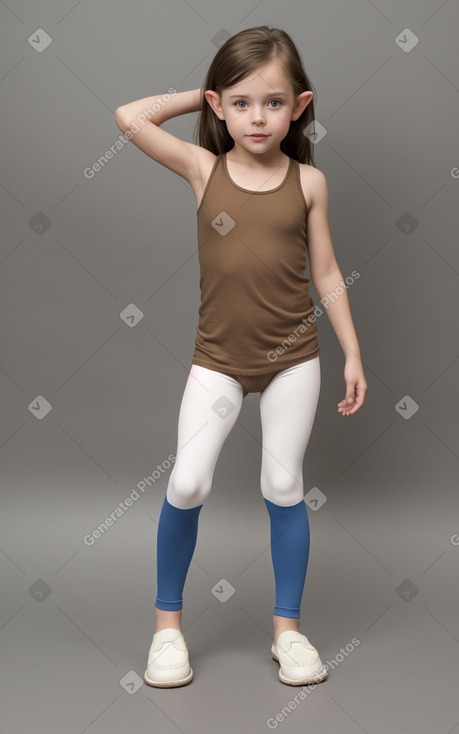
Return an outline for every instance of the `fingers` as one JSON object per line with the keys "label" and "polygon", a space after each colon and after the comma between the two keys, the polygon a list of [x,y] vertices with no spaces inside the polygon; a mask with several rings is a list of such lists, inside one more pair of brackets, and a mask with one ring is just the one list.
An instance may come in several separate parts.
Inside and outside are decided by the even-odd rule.
{"label": "fingers", "polygon": [[347,386],[347,392],[351,392],[352,394],[348,394],[346,398],[338,403],[338,411],[344,416],[352,415],[360,409],[363,405],[367,388],[366,382],[362,382],[357,380],[355,384],[351,386],[348,381]]}
{"label": "fingers", "polygon": [[350,404],[345,401],[342,401],[342,403],[338,404],[338,412],[340,412],[342,416],[352,414],[357,409],[354,404],[352,407]]}
{"label": "fingers", "polygon": [[363,396],[358,396],[355,398],[349,396],[338,404],[338,411],[341,415],[346,416],[354,414],[361,407],[363,403]]}

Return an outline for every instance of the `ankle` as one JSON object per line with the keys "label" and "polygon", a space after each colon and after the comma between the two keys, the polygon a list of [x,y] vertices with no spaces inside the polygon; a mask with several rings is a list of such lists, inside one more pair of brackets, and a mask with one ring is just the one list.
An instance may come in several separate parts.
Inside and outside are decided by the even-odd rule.
{"label": "ankle", "polygon": [[276,642],[279,635],[285,631],[291,630],[299,632],[300,620],[299,618],[292,618],[275,615],[273,616],[274,632],[274,641]]}
{"label": "ankle", "polygon": [[176,629],[182,631],[181,621],[182,617],[182,610],[172,611],[168,611],[159,609],[155,607],[155,633],[167,628],[171,628]]}

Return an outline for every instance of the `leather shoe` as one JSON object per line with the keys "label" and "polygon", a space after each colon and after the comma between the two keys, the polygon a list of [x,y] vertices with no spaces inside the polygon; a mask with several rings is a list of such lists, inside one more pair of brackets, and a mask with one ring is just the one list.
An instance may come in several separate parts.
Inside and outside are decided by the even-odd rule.
{"label": "leather shoe", "polygon": [[273,659],[280,663],[279,678],[283,683],[290,685],[300,685],[312,683],[319,683],[327,678],[327,670],[323,664],[317,651],[303,634],[293,630],[287,630],[280,634],[276,641],[272,644],[271,651]]}
{"label": "leather shoe", "polygon": [[143,678],[147,684],[157,687],[176,687],[189,684],[193,678],[193,671],[190,666],[187,646],[181,631],[174,628],[166,628],[154,634],[148,657],[148,664]]}

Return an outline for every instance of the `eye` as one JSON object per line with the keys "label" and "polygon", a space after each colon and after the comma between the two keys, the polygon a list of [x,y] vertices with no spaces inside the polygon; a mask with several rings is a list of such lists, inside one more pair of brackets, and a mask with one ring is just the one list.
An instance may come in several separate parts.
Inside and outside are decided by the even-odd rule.
{"label": "eye", "polygon": [[[241,107],[238,105],[247,105],[246,101],[244,100],[236,100],[238,101],[234,102],[234,106],[238,109],[245,109],[245,107]],[[276,99],[273,99],[269,101],[270,104],[274,102],[276,106],[272,107],[272,109],[278,109],[281,105],[282,107],[282,103],[281,101]]]}

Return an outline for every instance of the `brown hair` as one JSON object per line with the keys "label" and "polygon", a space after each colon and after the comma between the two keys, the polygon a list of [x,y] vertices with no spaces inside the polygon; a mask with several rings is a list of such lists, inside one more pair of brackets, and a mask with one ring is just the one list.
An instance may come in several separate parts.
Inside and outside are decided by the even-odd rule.
{"label": "brown hair", "polygon": [[[273,60],[279,60],[292,84],[295,97],[305,91],[315,91],[304,70],[301,58],[295,45],[289,35],[283,30],[262,25],[246,29],[229,38],[218,50],[208,70],[201,92],[201,107],[194,133],[194,142],[217,155],[229,151],[235,143],[228,132],[225,121],[218,118],[204,96],[204,92],[209,89],[221,94],[223,90],[236,84],[254,70]],[[305,127],[314,121],[314,97],[296,121],[291,121],[289,132],[279,145],[282,152],[302,163],[307,163],[314,166],[312,145],[309,139],[303,132]]]}

